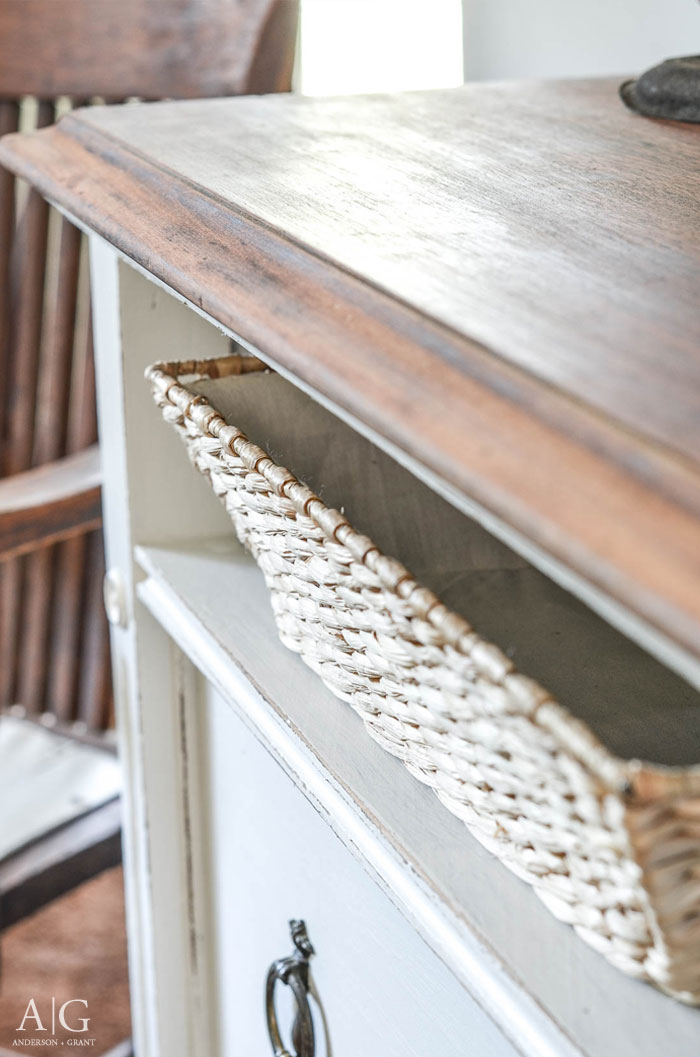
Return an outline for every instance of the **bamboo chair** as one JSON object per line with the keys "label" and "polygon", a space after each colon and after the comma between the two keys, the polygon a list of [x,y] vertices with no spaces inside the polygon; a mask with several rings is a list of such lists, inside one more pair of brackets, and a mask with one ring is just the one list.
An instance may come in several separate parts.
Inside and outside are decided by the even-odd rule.
{"label": "bamboo chair", "polygon": [[[60,729],[105,732],[112,720],[107,629],[101,599],[104,562],[100,528],[100,473],[96,423],[90,316],[84,237],[37,194],[0,169],[0,709],[25,716],[27,738],[46,735],[46,720]],[[217,96],[290,90],[296,36],[297,0],[0,0],[0,134],[51,123],[63,109],[96,101]],[[6,922],[17,919],[119,859],[118,822],[113,794],[104,804],[79,813],[38,841],[35,835],[0,862],[0,927],[3,880],[8,893]],[[22,787],[31,785],[31,774],[12,790],[0,790],[0,798],[21,812]]]}

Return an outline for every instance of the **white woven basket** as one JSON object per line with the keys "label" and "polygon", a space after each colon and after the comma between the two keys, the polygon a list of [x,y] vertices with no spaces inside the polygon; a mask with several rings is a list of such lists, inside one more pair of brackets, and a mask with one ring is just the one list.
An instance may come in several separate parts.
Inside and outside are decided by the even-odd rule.
{"label": "white woven basket", "polygon": [[266,369],[254,358],[233,356],[210,361],[157,364],[147,371],[157,404],[182,437],[194,462],[226,505],[238,535],[265,574],[281,639],[317,672],[328,688],[358,711],[371,735],[435,793],[481,842],[521,878],[532,884],[549,909],[624,972],[650,981],[685,1002],[700,1003],[700,773],[698,768],[668,768],[624,760],[612,754],[540,685],[516,671],[510,660],[369,540],[222,416],[192,387],[198,379],[227,377]]}

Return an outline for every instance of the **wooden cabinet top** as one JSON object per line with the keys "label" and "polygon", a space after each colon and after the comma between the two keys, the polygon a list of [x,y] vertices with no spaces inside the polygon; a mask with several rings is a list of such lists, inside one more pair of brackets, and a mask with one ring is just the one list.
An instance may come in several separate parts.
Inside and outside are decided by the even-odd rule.
{"label": "wooden cabinet top", "polygon": [[76,111],[51,129],[3,140],[0,159],[87,226],[348,415],[653,629],[690,657],[700,657],[700,127],[646,120],[623,108],[613,80],[465,86],[455,90],[322,100],[288,96],[123,106]]}

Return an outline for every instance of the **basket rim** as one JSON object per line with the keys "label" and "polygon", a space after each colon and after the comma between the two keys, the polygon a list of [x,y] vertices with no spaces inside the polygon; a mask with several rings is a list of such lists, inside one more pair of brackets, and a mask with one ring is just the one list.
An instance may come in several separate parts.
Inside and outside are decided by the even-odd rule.
{"label": "basket rim", "polygon": [[[624,799],[652,800],[700,795],[700,765],[670,766],[616,756],[586,725],[556,700],[539,682],[521,673],[497,645],[481,637],[464,618],[450,609],[431,591],[422,585],[400,561],[384,554],[370,538],[359,533],[340,512],[327,506],[306,484],[280,464],[236,426],[229,425],[204,396],[186,388],[195,381],[240,376],[250,373],[275,373],[274,368],[254,355],[232,352],[211,359],[160,361],[149,366],[144,373],[156,394],[176,406],[183,416],[192,420],[201,433],[221,442],[222,447],[264,477],[273,492],[291,502],[299,514],[310,518],[327,539],[349,549],[352,556],[376,574],[384,586],[413,607],[415,615],[435,628],[455,650],[470,657],[480,674],[521,696],[526,693],[534,699],[529,718],[578,760],[603,787],[603,792],[616,794]],[[466,648],[466,639],[470,640],[471,650]]]}

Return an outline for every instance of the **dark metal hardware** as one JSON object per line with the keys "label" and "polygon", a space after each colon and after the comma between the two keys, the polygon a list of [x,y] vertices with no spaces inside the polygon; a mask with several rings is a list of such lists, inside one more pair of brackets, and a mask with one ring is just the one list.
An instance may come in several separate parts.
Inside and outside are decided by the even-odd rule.
{"label": "dark metal hardware", "polygon": [[[273,962],[267,974],[266,987],[266,1010],[268,1030],[275,1057],[314,1057],[315,1041],[313,1021],[308,998],[309,990],[309,961],[315,952],[306,932],[305,923],[301,920],[290,920],[291,936],[295,949],[291,955]],[[275,989],[278,981],[291,987],[296,1003],[296,1013],[292,1031],[292,1043],[295,1053],[290,1053],[284,1046],[279,1029],[274,1001]]]}

